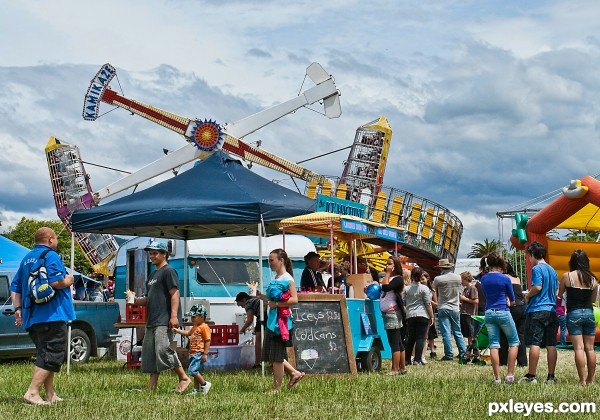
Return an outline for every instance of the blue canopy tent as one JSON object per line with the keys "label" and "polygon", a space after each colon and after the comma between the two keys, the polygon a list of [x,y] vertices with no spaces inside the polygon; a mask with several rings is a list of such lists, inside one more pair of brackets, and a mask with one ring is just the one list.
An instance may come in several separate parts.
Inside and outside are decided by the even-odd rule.
{"label": "blue canopy tent", "polygon": [[256,235],[259,223],[264,222],[266,233],[278,233],[277,222],[286,218],[313,212],[315,208],[315,200],[269,181],[245,168],[241,163],[222,152],[216,152],[205,160],[199,161],[190,169],[169,180],[101,206],[75,211],[72,217],[72,227],[74,231],[92,233],[103,233],[189,240],[194,239],[231,236]]}
{"label": "blue canopy tent", "polygon": [[[75,211],[72,217],[72,231],[179,239],[185,240],[217,237],[274,234],[279,233],[278,221],[290,217],[314,212],[315,200],[274,183],[252,172],[235,159],[220,151],[203,160],[198,162],[190,169],[169,180],[101,206]],[[258,253],[262,265],[262,240],[257,240]],[[184,296],[187,292],[187,270],[184,271]],[[259,270],[259,282],[262,290],[262,270]],[[187,241],[184,253],[187,259]]]}

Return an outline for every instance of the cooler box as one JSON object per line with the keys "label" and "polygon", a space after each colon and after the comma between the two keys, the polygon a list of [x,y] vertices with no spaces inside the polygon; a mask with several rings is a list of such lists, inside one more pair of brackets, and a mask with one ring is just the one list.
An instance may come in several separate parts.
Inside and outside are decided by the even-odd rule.
{"label": "cooler box", "polygon": [[255,358],[254,353],[254,346],[242,345],[220,346],[212,346],[211,344],[208,360],[205,366],[205,370],[228,370],[247,369],[253,367]]}

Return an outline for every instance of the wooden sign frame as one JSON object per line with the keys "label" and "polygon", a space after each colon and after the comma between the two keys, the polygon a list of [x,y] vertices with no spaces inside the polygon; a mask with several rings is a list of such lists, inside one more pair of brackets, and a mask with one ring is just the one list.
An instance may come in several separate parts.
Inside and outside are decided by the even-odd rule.
{"label": "wooden sign frame", "polygon": [[[320,294],[316,293],[312,294],[302,294],[298,293],[298,302],[339,302],[342,326],[347,353],[347,358],[349,370],[349,373],[342,373],[345,374],[356,375],[357,372],[355,356],[353,350],[352,337],[349,320],[347,304],[345,296],[333,294]],[[293,347],[288,348],[287,352],[288,356],[288,362],[297,368],[295,353],[296,343],[293,339]],[[324,375],[337,375],[340,373],[325,373]],[[311,374],[308,370],[305,374]]]}

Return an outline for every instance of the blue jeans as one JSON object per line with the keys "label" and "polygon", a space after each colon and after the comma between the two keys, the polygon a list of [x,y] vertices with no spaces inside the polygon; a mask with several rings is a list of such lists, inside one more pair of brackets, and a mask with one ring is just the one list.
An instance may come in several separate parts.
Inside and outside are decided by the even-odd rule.
{"label": "blue jeans", "polygon": [[557,315],[560,331],[560,344],[565,346],[566,342],[567,322],[567,316],[565,315],[559,316],[561,315]]}
{"label": "blue jeans", "polygon": [[506,335],[509,347],[515,347],[520,344],[515,324],[511,314],[509,310],[490,310],[485,311],[485,323],[488,333],[489,345],[490,349],[500,349],[500,329]]}
{"label": "blue jeans", "polygon": [[444,348],[444,356],[447,358],[453,358],[453,352],[451,340],[451,334],[453,335],[458,348],[459,356],[464,356],[466,353],[466,344],[460,328],[460,312],[457,310],[453,310],[445,308],[438,308],[438,323],[440,332],[442,336]]}
{"label": "blue jeans", "polygon": [[595,336],[596,330],[596,323],[593,311],[593,309],[585,308],[571,310],[567,315],[567,326],[570,336],[580,335]]}

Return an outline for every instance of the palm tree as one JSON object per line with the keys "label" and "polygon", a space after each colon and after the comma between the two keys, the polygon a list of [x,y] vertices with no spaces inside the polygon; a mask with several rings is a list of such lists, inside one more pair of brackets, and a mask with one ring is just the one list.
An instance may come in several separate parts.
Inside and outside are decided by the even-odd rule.
{"label": "palm tree", "polygon": [[490,241],[486,238],[483,243],[476,243],[472,246],[471,251],[467,256],[469,258],[481,258],[491,253],[492,252],[496,252],[499,247],[499,242],[495,240]]}

